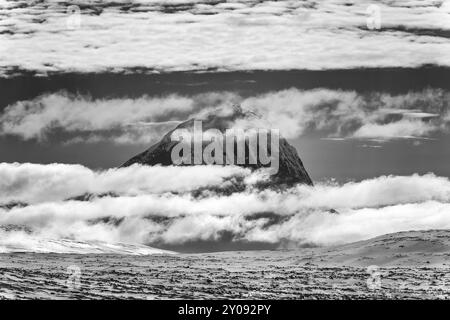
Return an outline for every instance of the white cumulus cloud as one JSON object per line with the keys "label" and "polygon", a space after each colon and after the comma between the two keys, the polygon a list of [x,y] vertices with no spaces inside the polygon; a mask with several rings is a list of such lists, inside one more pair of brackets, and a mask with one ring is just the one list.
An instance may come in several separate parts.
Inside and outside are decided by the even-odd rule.
{"label": "white cumulus cloud", "polygon": [[[100,241],[108,243],[127,243],[163,246],[200,241],[220,242],[224,233],[232,234],[231,241],[258,242],[299,245],[305,244],[332,245],[362,240],[392,232],[411,230],[450,229],[450,179],[433,175],[385,176],[361,181],[342,184],[318,184],[314,187],[301,185],[282,191],[253,189],[250,185],[245,191],[229,194],[205,193],[200,197],[195,197],[189,192],[194,188],[224,184],[224,176],[231,175],[251,176],[250,172],[236,169],[190,168],[168,168],[173,174],[173,179],[165,175],[162,168],[126,168],[111,172],[91,172],[79,166],[2,164],[1,169],[2,181],[9,176],[8,182],[0,185],[3,199],[30,200],[31,204],[25,207],[0,208],[0,246],[10,246],[15,241],[22,246],[31,238],[43,241],[69,239],[83,241]],[[99,191],[99,189],[117,192],[117,197],[94,198],[89,201],[60,201],[66,196],[83,190]],[[68,171],[80,176],[76,184]],[[337,214],[329,213],[330,209],[338,210]],[[93,180],[98,187],[92,190]]]}

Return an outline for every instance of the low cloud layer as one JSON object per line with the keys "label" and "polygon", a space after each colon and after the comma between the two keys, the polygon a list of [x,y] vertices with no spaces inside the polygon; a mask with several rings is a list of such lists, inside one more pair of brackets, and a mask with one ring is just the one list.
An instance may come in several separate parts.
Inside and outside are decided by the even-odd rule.
{"label": "low cloud layer", "polygon": [[[197,168],[168,168],[175,178],[151,179],[147,177],[162,176],[163,168],[127,168],[101,173],[90,172],[86,178],[87,169],[79,166],[59,165],[2,164],[1,171],[2,178],[8,176],[9,182],[1,184],[2,201],[15,199],[34,201],[28,207],[0,208],[0,246],[11,246],[15,240],[18,246],[26,246],[26,241],[69,239],[80,241],[103,241],[109,243],[119,242],[150,245],[164,247],[198,241],[221,242],[224,234],[232,235],[231,241],[299,246],[304,244],[331,245],[357,241],[388,233],[409,230],[443,229],[450,228],[450,180],[433,174],[405,176],[384,176],[359,182],[341,184],[319,184],[313,187],[301,185],[282,191],[254,189],[249,183],[245,191],[228,195],[206,191],[200,196],[193,196],[191,191],[204,185],[211,187],[226,184],[227,177],[239,175],[247,180],[252,174],[245,170],[203,167]],[[108,191],[116,193],[115,197],[94,198],[89,201],[60,201],[69,194],[74,194],[82,190],[92,190],[92,182]],[[70,177],[76,173],[81,177],[76,185]],[[329,209],[335,209],[339,214],[331,213]],[[131,184],[135,186],[131,191],[127,191]],[[188,179],[194,173],[196,179]],[[56,187],[63,191],[54,192]],[[144,180],[142,174],[148,174]]]}
{"label": "low cloud layer", "polygon": [[[1,19],[0,28],[0,74],[8,76],[16,73],[18,69],[45,74],[49,72],[95,72],[108,71],[117,72],[139,68],[165,72],[185,70],[240,70],[333,69],[369,67],[415,67],[425,64],[450,65],[449,49],[450,11],[444,1],[385,1],[379,2],[367,1],[330,0],[322,1],[268,1],[238,0],[232,3],[224,1],[133,1],[129,0],[123,1],[8,1],[2,0],[0,8]],[[370,8],[376,8],[380,18],[379,23],[372,20],[377,17]]]}
{"label": "low cloud layer", "polygon": [[[132,166],[124,168],[101,171],[95,171],[80,165],[53,164],[49,165],[9,163],[0,163],[0,204],[6,204],[12,202],[36,203],[50,201],[60,201],[88,193],[99,194],[111,192],[123,195],[133,195],[149,193],[156,194],[170,192],[187,192],[208,187],[225,187],[235,178],[243,178],[249,176],[249,170],[241,167],[229,166],[224,167],[218,166],[190,167]],[[259,180],[257,175],[252,175],[253,183]]]}
{"label": "low cloud layer", "polygon": [[230,110],[234,104],[240,104],[244,110],[256,112],[257,116],[247,120],[235,122],[236,126],[262,127],[280,129],[283,136],[289,138],[297,138],[306,132],[320,131],[323,138],[349,138],[386,141],[394,139],[431,138],[435,133],[448,132],[450,119],[450,93],[444,90],[432,89],[396,95],[374,92],[365,94],[349,91],[322,89],[308,90],[288,89],[245,98],[230,92],[213,92],[191,96],[172,95],[157,97],[143,97],[135,99],[93,99],[84,96],[70,95],[63,92],[43,95],[29,101],[20,101],[8,106],[0,116],[0,135],[14,135],[26,140],[34,139],[41,141],[57,137],[65,143],[113,141],[122,144],[146,144],[154,142],[183,120],[194,117],[200,118],[207,113]]}

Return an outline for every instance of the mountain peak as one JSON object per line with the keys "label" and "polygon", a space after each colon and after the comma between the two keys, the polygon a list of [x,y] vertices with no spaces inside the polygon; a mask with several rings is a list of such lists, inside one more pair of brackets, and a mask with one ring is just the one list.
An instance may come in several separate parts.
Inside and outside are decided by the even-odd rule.
{"label": "mountain peak", "polygon": [[[259,117],[255,112],[243,110],[241,106],[236,105],[228,109],[218,110],[215,114],[210,113],[199,116],[180,123],[177,127],[167,133],[160,141],[153,145],[148,149],[125,162],[122,167],[130,166],[134,164],[149,165],[161,165],[166,166],[173,165],[171,154],[172,150],[179,141],[172,141],[171,137],[173,132],[178,129],[186,129],[190,131],[194,130],[195,121],[201,121],[202,127],[202,132],[211,129],[216,129],[223,133],[228,129],[233,128],[237,121],[247,121],[250,123]],[[295,148],[288,143],[286,139],[279,137],[279,165],[277,173],[271,176],[270,182],[278,186],[283,185],[292,185],[297,183],[311,185],[313,184]],[[246,157],[246,163],[237,165],[253,169],[257,169],[265,166],[261,164],[252,164],[248,163],[248,156]],[[249,148],[248,141],[245,141],[245,149],[246,155],[249,155]]]}

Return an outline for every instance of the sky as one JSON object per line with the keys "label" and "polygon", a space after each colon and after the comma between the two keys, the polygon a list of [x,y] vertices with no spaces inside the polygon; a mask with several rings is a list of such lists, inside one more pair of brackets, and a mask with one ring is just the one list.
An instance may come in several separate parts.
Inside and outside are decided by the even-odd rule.
{"label": "sky", "polygon": [[313,179],[359,180],[384,174],[405,174],[433,172],[440,175],[449,175],[450,171],[441,159],[448,155],[446,146],[449,126],[448,94],[450,74],[449,7],[445,1],[379,1],[375,3],[363,1],[90,1],[2,1],[0,8],[0,91],[0,161],[49,163],[56,162],[82,164],[92,168],[108,168],[118,166],[135,154],[147,148],[180,121],[196,115],[202,110],[237,103],[263,114],[270,126],[278,129],[297,149]]}
{"label": "sky", "polygon": [[[443,212],[448,211],[450,165],[450,6],[449,1],[364,1],[336,0],[314,1],[198,0],[98,1],[0,1],[0,203],[23,202],[31,205],[4,211],[0,225],[26,225],[38,234],[59,238],[141,243],[178,251],[210,250],[212,242],[220,249],[263,248],[310,243],[324,245],[362,240],[374,236],[403,230],[450,227],[450,220]],[[148,148],[182,121],[236,105],[259,114],[259,123],[277,130],[296,148],[316,187],[299,186],[285,193],[264,194],[251,188],[260,177],[239,168],[207,168],[201,173],[194,168],[147,168],[115,169],[133,156]],[[246,180],[247,192],[227,197],[206,195],[200,200],[188,195],[196,189],[232,183],[237,176]],[[0,252],[6,244],[31,243],[30,233],[19,232],[0,235]],[[96,193],[113,192],[119,195],[81,203],[64,200],[87,192]],[[330,216],[325,212],[337,208],[341,216]],[[102,223],[105,213],[117,220]],[[150,182],[141,177],[153,176]],[[274,214],[260,216],[262,211]]]}

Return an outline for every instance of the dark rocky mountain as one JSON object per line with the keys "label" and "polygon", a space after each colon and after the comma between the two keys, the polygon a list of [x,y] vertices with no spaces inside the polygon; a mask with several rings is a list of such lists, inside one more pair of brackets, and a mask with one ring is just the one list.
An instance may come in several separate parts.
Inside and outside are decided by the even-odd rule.
{"label": "dark rocky mountain", "polygon": [[[202,130],[205,131],[209,129],[217,129],[223,132],[230,127],[235,120],[242,118],[255,117],[254,113],[245,112],[239,107],[235,107],[233,112],[228,115],[209,115],[202,119],[190,119],[180,124],[174,129],[167,133],[160,141],[153,145],[148,149],[125,162],[122,167],[130,166],[134,164],[149,165],[155,165],[159,164],[165,166],[173,165],[171,157],[172,148],[179,142],[171,140],[171,135],[174,130],[181,129],[193,130],[194,120],[202,120]],[[287,185],[287,186],[299,183],[302,184],[312,185],[313,183],[294,147],[289,144],[284,138],[280,137],[279,144],[279,169],[277,173],[271,176],[270,184],[278,186]],[[241,166],[253,169],[264,167],[262,164],[248,164],[248,142],[247,140],[245,145],[246,155],[246,163]]]}

